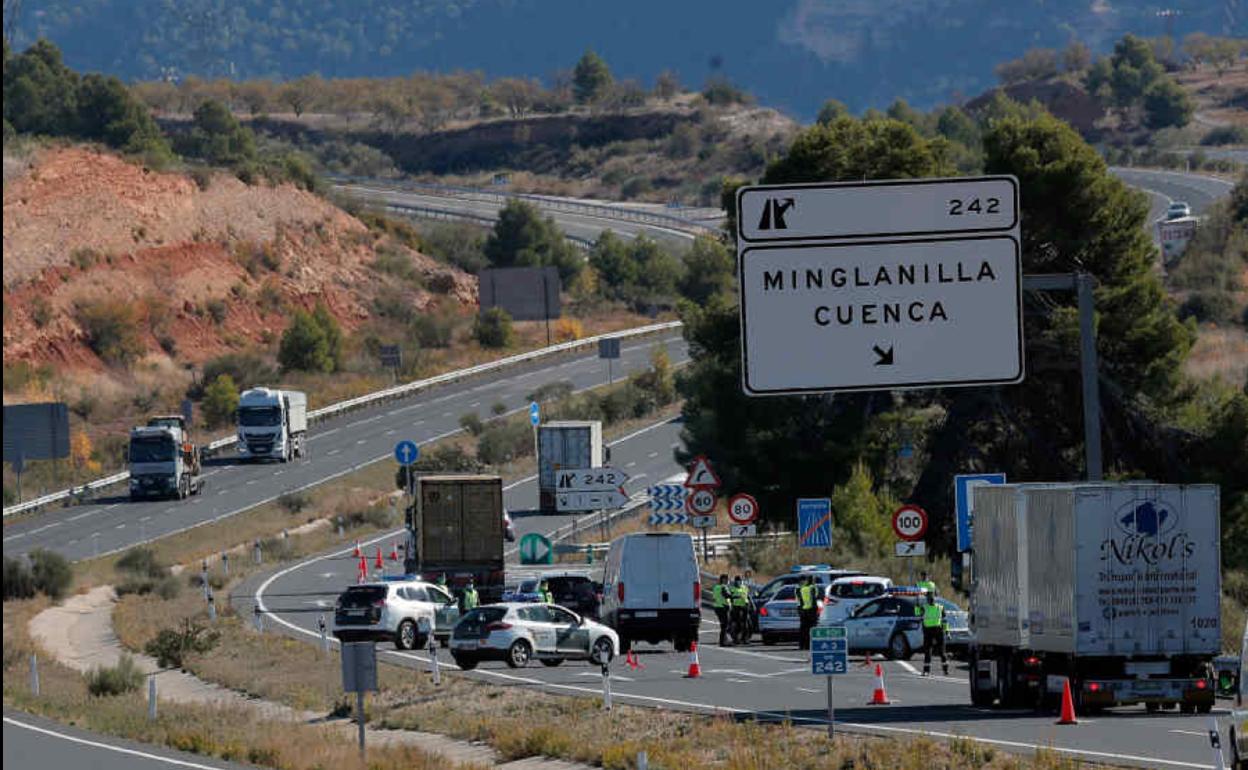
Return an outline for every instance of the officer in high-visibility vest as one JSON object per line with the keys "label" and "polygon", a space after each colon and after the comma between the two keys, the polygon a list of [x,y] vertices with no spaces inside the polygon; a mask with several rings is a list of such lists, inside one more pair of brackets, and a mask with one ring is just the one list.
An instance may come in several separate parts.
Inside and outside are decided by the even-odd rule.
{"label": "officer in high-visibility vest", "polygon": [[922,571],[920,574],[920,581],[918,581],[917,586],[920,590],[934,596],[938,593],[936,585],[933,581],[930,580],[926,571]]}
{"label": "officer in high-visibility vest", "polygon": [[440,587],[447,588],[447,577],[445,571],[439,574],[437,579],[437,583]]}
{"label": "officer in high-visibility vest", "polygon": [[540,583],[538,592],[541,603],[553,604],[553,595],[549,588],[548,584],[546,580],[542,580]]}
{"label": "officer in high-visibility vest", "polygon": [[936,602],[936,598],[933,592],[925,592],[925,602],[915,607],[915,614],[922,617],[924,648],[924,659],[923,676],[930,676],[930,670],[933,647],[938,646],[942,666],[944,675],[949,675],[945,649],[945,635],[946,621],[944,608]]}
{"label": "officer in high-visibility vest", "polygon": [[805,650],[810,648],[810,630],[818,623],[818,588],[812,576],[806,574],[801,580],[796,592],[798,604],[800,628],[799,633],[799,649]]}
{"label": "officer in high-visibility vest", "polygon": [[475,587],[473,578],[469,578],[466,586],[462,594],[462,611],[465,613],[474,609],[479,605],[479,598]]}
{"label": "officer in high-visibility vest", "polygon": [[730,596],[730,587],[728,583],[728,574],[720,574],[718,581],[713,587],[712,591],[713,607],[720,627],[719,636],[719,646],[727,646],[728,636]]}
{"label": "officer in high-visibility vest", "polygon": [[734,577],[733,584],[731,588],[731,598],[733,622],[742,641],[748,641],[750,635],[748,618],[750,602],[749,589],[743,584],[740,575]]}

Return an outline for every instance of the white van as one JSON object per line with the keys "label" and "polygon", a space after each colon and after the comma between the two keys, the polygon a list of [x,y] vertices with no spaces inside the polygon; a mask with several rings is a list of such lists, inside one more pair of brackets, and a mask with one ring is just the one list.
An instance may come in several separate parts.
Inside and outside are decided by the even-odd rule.
{"label": "white van", "polygon": [[677,651],[686,652],[698,635],[701,611],[701,581],[692,536],[684,533],[633,533],[616,538],[611,544],[604,567],[601,620],[619,633],[621,651],[628,651],[633,641],[659,642],[672,641]]}

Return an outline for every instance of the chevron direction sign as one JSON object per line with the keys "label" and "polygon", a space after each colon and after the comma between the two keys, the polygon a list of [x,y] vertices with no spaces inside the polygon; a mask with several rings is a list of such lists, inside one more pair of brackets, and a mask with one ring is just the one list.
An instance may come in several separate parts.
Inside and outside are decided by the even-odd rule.
{"label": "chevron direction sign", "polygon": [[684,511],[688,490],[685,486],[678,484],[660,484],[649,487],[648,491],[651,509],[656,512]]}
{"label": "chevron direction sign", "polygon": [[650,526],[680,524],[682,525],[688,523],[689,515],[683,512],[675,513],[668,513],[652,512],[649,518],[649,522]]}

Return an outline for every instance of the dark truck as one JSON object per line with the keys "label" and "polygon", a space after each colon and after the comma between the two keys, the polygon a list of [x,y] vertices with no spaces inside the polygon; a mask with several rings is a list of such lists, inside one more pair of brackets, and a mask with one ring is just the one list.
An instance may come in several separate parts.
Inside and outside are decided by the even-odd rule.
{"label": "dark truck", "polygon": [[432,475],[415,478],[414,485],[415,507],[407,510],[406,523],[409,532],[405,571],[435,583],[445,573],[448,587],[458,596],[471,577],[474,581],[482,604],[500,601],[504,585],[504,535],[502,482],[500,477],[488,475]]}

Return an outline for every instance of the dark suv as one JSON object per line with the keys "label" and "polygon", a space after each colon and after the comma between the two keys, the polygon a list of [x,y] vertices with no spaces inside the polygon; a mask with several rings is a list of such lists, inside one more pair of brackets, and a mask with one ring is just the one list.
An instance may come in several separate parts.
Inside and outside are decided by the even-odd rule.
{"label": "dark suv", "polygon": [[554,602],[579,614],[593,618],[598,618],[600,601],[599,588],[588,576],[578,575],[560,575],[545,578]]}

